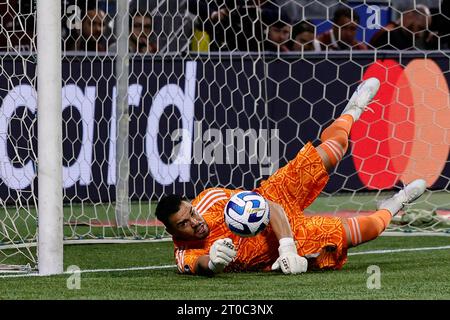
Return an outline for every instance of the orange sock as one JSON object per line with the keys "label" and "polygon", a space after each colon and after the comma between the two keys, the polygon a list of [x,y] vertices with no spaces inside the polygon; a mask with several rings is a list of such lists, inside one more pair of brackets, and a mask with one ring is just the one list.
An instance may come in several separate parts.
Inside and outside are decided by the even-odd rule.
{"label": "orange sock", "polygon": [[369,216],[360,216],[352,218],[348,218],[347,221],[349,227],[352,245],[355,246],[368,241],[372,240],[376,238],[386,229],[390,222],[392,218],[391,213],[387,210],[383,210],[376,211],[376,212]]}
{"label": "orange sock", "polygon": [[326,153],[329,159],[332,166],[334,166],[342,159],[348,148],[348,139],[349,133],[354,121],[351,115],[346,114],[341,116],[337,119],[328,127],[324,130],[320,137],[322,142],[320,146]]}

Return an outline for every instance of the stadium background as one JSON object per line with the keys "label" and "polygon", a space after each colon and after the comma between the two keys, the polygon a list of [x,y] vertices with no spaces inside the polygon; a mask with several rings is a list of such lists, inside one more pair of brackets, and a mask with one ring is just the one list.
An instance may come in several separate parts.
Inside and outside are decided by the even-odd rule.
{"label": "stadium background", "polygon": [[[381,90],[396,83],[398,75],[386,61],[397,62],[398,68],[403,69],[412,61],[432,60],[434,68],[430,74],[431,64],[415,71],[414,76],[417,80],[422,72],[431,78],[431,83],[438,83],[438,79],[445,79],[447,88],[439,88],[444,96],[437,104],[442,106],[448,93],[449,64],[447,55],[436,53],[429,55],[411,52],[402,54],[388,53],[376,56],[372,53],[354,53],[350,61],[345,54],[338,53],[333,55],[311,54],[301,59],[293,55],[287,55],[280,59],[269,55],[255,63],[253,58],[226,58],[210,57],[193,61],[178,59],[168,61],[154,58],[152,63],[144,58],[134,58],[129,86],[130,116],[130,195],[133,200],[145,198],[156,199],[165,192],[178,192],[192,198],[205,188],[221,185],[231,188],[255,188],[255,177],[264,178],[260,163],[251,164],[248,152],[243,163],[237,164],[236,154],[233,163],[224,158],[223,163],[194,161],[194,152],[202,153],[210,142],[204,135],[206,130],[216,128],[225,136],[228,128],[247,130],[278,129],[279,167],[284,166],[308,140],[317,143],[321,130],[344,109],[348,97],[368,70],[373,70],[372,75],[384,80]],[[112,60],[93,57],[84,61],[63,61],[63,96],[73,95],[80,99],[66,98],[63,114],[67,129],[64,139],[64,164],[68,171],[65,180],[66,200],[90,198],[93,202],[114,199],[115,165],[103,159],[114,159],[111,140],[115,94],[114,84],[109,80],[113,75]],[[376,159],[357,154],[366,164],[356,163],[351,153],[340,163],[325,190],[330,193],[344,189],[348,191],[366,191],[372,189],[389,189],[406,181],[401,181],[403,163],[397,171],[392,166],[392,155],[406,149],[415,140],[413,131],[424,130],[421,125],[416,126],[400,143],[396,150],[379,150],[381,146],[395,139],[387,124],[401,127],[407,120],[413,127],[419,119],[414,118],[414,105],[402,105],[413,110],[405,114],[401,104],[389,107],[390,112],[404,112],[393,120],[388,119],[385,113],[385,125],[380,125],[370,131],[375,144],[362,143],[367,155],[380,154]],[[2,107],[28,120],[11,127],[8,135],[10,143],[4,146],[7,159],[14,159],[16,149],[21,150],[19,157],[25,160],[13,165],[16,171],[25,171],[36,151],[36,136],[32,135],[33,149],[28,148],[28,130],[23,130],[32,124],[33,116],[24,109],[35,103],[35,95],[25,95],[23,103],[16,104],[16,111],[12,101],[4,98],[12,92],[20,92],[27,83],[14,78],[7,71],[20,70],[22,63],[11,61],[3,63],[6,73],[0,75],[0,81],[7,82],[6,76],[16,84],[12,91],[3,91],[0,95],[3,101]],[[171,163],[169,159],[174,147],[180,141],[172,141],[170,134],[177,128],[189,128],[192,138],[191,162],[180,165],[188,172],[180,178],[178,165]],[[425,161],[432,161],[437,168],[419,172],[424,177],[428,177],[430,189],[447,189],[450,172],[449,159],[443,158],[441,150],[439,159],[434,151],[420,155]],[[5,175],[3,171],[0,198],[6,202],[16,190],[31,192],[33,173],[19,183],[17,177]],[[183,95],[163,103],[154,98],[169,83],[179,87]],[[449,127],[435,129],[446,154]],[[156,166],[151,170],[149,164],[158,161],[172,173],[163,178],[158,175]],[[426,89],[413,85],[414,93],[422,97],[427,96]],[[449,120],[448,111],[443,110],[438,116]],[[149,117],[151,108],[162,110],[155,115]],[[7,116],[1,125],[7,129]],[[250,143],[247,139],[244,149],[248,151]],[[157,144],[159,152],[153,150],[152,144]],[[189,81],[193,82],[189,90],[185,86]],[[200,122],[201,127],[194,128],[194,122]],[[187,77],[184,70],[192,70]],[[278,161],[276,155],[269,160]],[[7,142],[5,129],[3,141]],[[80,125],[84,119],[88,125]],[[358,139],[353,149],[358,148]]]}

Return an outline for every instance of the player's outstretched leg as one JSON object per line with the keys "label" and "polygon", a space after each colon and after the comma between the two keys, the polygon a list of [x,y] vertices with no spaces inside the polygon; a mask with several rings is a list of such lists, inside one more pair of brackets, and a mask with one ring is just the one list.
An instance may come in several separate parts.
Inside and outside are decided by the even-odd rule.
{"label": "player's outstretched leg", "polygon": [[394,217],[405,205],[414,201],[420,197],[424,192],[426,188],[426,181],[422,179],[416,179],[406,186],[392,197],[381,201],[378,205],[378,210],[383,210],[381,209],[388,210]]}
{"label": "player's outstretched leg", "polygon": [[333,123],[322,132],[321,137],[322,144],[316,148],[324,161],[324,165],[328,171],[332,170],[343,157],[348,148],[348,139],[351,128],[354,122],[358,120],[360,116],[370,102],[376,94],[380,86],[380,81],[376,78],[369,78],[361,83],[351,97],[340,117],[336,119]]}
{"label": "player's outstretched leg", "polygon": [[406,186],[392,197],[383,201],[378,204],[378,211],[369,216],[362,216],[346,219],[347,242],[349,247],[353,247],[376,238],[387,228],[393,216],[394,216],[403,208],[405,204],[409,204],[421,196],[424,192],[426,188],[426,182],[422,179],[417,179]]}

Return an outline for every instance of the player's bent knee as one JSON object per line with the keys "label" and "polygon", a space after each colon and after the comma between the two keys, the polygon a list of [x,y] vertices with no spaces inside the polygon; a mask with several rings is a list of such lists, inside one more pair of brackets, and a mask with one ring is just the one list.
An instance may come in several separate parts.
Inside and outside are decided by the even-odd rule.
{"label": "player's bent knee", "polygon": [[345,152],[345,150],[333,140],[328,140],[323,143],[317,147],[318,151],[320,149],[319,153],[321,156],[323,161],[326,166],[327,170],[328,170],[335,167],[342,159]]}
{"label": "player's bent knee", "polygon": [[380,217],[375,214],[370,216],[361,216],[347,219],[347,223],[349,232],[351,245],[354,246],[376,239],[386,228],[387,226],[386,222]]}
{"label": "player's bent knee", "polygon": [[335,167],[332,164],[328,155],[323,148],[322,148],[320,144],[316,149],[320,157],[321,158],[325,168],[326,168],[327,172],[329,172]]}

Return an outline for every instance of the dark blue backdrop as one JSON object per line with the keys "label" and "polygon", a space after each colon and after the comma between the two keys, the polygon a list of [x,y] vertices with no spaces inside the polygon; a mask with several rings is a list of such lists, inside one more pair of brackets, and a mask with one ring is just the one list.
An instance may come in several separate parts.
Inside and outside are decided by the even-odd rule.
{"label": "dark blue backdrop", "polygon": [[[178,106],[168,103],[157,123],[148,121],[155,95],[166,85],[174,84],[187,94],[185,71],[188,61],[195,61],[194,121],[200,125],[202,133],[209,129],[217,129],[225,135],[227,129],[278,129],[280,141],[280,166],[286,164],[308,140],[317,145],[320,131],[341,113],[347,100],[361,79],[365,69],[378,58],[390,57],[399,60],[404,66],[412,59],[425,56],[415,53],[375,55],[369,53],[353,55],[351,60],[346,54],[327,55],[319,54],[308,55],[303,59],[292,55],[281,58],[266,56],[264,61],[255,57],[223,57],[211,55],[207,57],[162,59],[155,57],[148,59],[135,58],[130,65],[131,71],[130,84],[139,84],[142,90],[136,106],[130,106],[130,196],[134,199],[156,198],[164,192],[180,192],[192,197],[207,187],[220,186],[252,189],[263,177],[258,164],[216,164],[196,163],[193,159],[189,165],[189,182],[180,182],[178,177],[172,177],[174,182],[165,185],[158,182],[149,169],[148,140],[149,125],[156,126],[159,133],[156,139],[161,163],[170,163],[169,158],[176,143],[170,139],[170,133],[182,125],[182,115]],[[113,61],[107,58],[91,58],[63,60],[63,85],[74,84],[85,93],[88,86],[95,88],[92,158],[88,182],[74,181],[73,185],[65,189],[66,200],[108,201],[114,199],[115,190],[114,185],[108,183],[111,123],[113,94]],[[32,119],[36,116],[23,106],[17,106],[15,116],[9,123],[7,148],[9,161],[18,169],[35,158],[30,149],[36,150],[36,137]],[[62,114],[67,127],[64,133],[64,164],[70,167],[79,156],[82,144],[80,137],[82,130],[80,110],[70,107]],[[326,187],[326,192],[333,192],[344,188],[349,191],[366,189],[357,176],[351,157],[347,155]],[[2,102],[13,86],[26,83],[21,62],[3,58],[4,69],[0,76],[0,98]],[[30,199],[31,192],[37,192],[36,179],[32,179],[34,188],[30,185],[18,192],[0,180],[0,198],[9,201],[19,196]],[[429,55],[441,68],[448,82],[450,73],[448,56],[437,54]],[[433,188],[448,188],[448,177],[437,181]],[[449,160],[441,176],[450,177]],[[33,77],[34,69],[30,64],[28,77]],[[200,145],[207,146],[209,141],[202,141]]]}

